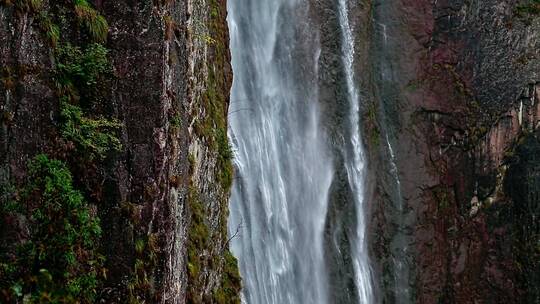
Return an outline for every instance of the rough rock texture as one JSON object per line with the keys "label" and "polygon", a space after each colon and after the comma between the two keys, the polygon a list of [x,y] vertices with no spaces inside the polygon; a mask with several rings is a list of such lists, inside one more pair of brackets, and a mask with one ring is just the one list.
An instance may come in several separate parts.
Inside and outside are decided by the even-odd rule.
{"label": "rough rock texture", "polygon": [[[32,13],[17,11],[10,1],[0,1],[0,58],[3,75],[0,96],[1,129],[0,134],[0,183],[18,185],[25,179],[27,161],[40,152],[68,162],[78,187],[95,207],[102,226],[101,250],[106,258],[107,279],[98,294],[104,303],[125,303],[134,299],[148,303],[201,303],[232,303],[238,292],[238,286],[223,292],[225,267],[233,275],[235,261],[229,256],[226,231],[227,199],[230,185],[224,172],[230,172],[229,159],[220,153],[224,146],[228,147],[226,136],[219,138],[220,145],[215,145],[217,134],[226,134],[226,116],[232,73],[229,64],[228,35],[226,19],[225,1],[165,1],[95,0],[92,4],[109,22],[109,33],[106,45],[113,68],[113,76],[102,84],[103,105],[89,109],[95,114],[117,118],[123,124],[118,134],[123,146],[121,151],[109,154],[104,160],[84,162],[74,155],[72,144],[61,137],[58,130],[59,102],[51,82],[55,63],[50,46],[45,39]],[[192,237],[194,206],[189,201],[197,195],[199,221],[208,227],[209,240],[203,248],[196,248],[194,256],[212,262],[211,268],[206,261],[201,272],[191,277],[188,267],[191,262],[188,252]],[[74,29],[62,29],[72,44],[83,40]],[[210,121],[198,133],[194,126],[199,121]],[[146,251],[138,252],[135,248],[138,239],[145,244]],[[1,236],[12,235],[11,227],[3,227]]]}
{"label": "rough rock texture", "polygon": [[356,224],[353,194],[349,186],[345,164],[344,151],[346,144],[345,138],[349,138],[351,134],[346,134],[348,129],[347,119],[349,108],[347,97],[346,81],[343,71],[340,47],[340,27],[337,12],[337,2],[333,1],[314,2],[311,8],[312,22],[319,31],[321,50],[319,61],[319,100],[322,105],[323,121],[332,142],[335,172],[330,191],[325,232],[325,249],[330,288],[330,298],[333,303],[349,303],[354,302],[357,296],[354,280],[354,273],[351,255],[351,242],[354,238],[354,228]]}
{"label": "rough rock texture", "polygon": [[[379,141],[366,140],[371,158],[370,168],[375,174],[376,187],[372,202],[374,215],[372,240],[374,256],[378,259],[378,280],[383,290],[381,301],[388,303],[540,303],[538,238],[540,203],[538,199],[538,111],[540,72],[538,3],[534,1],[430,1],[403,0],[399,1],[375,1],[366,9],[373,18],[370,25],[372,36],[369,40],[374,47],[369,51],[372,65],[367,74],[373,79]],[[366,134],[374,129],[366,119]],[[398,179],[390,173],[394,162]]]}
{"label": "rough rock texture", "polygon": [[[322,0],[320,1],[310,1],[311,20],[318,31],[319,41],[321,49],[319,56],[318,68],[319,76],[319,101],[322,106],[321,111],[323,115],[322,120],[330,141],[335,169],[333,180],[330,191],[325,231],[325,251],[329,276],[330,303],[358,303],[358,294],[356,286],[352,253],[356,235],[357,220],[354,199],[347,172],[347,156],[352,148],[350,144],[351,133],[350,122],[351,107],[349,101],[345,70],[343,62],[342,35],[338,12],[340,7],[338,1]],[[366,71],[370,68],[369,50],[371,46],[370,16],[369,3],[365,1],[349,1],[348,8],[350,14],[349,18],[357,43],[355,47],[355,60],[357,64],[357,85],[361,90],[361,103],[373,99],[372,80]],[[373,177],[368,179],[367,191],[371,193]]]}

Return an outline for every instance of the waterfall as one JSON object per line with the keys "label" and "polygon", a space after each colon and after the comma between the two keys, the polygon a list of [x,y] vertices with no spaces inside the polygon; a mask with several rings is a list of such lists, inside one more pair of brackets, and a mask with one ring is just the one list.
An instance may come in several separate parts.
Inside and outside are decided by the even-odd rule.
{"label": "waterfall", "polygon": [[325,135],[321,129],[320,114],[318,106],[317,65],[320,48],[315,35],[310,31],[305,2],[288,0],[229,0],[229,20],[234,78],[231,95],[230,128],[229,134],[235,155],[236,178],[232,192],[229,230],[233,233],[238,229],[240,235],[232,240],[232,251],[238,259],[243,282],[243,302],[248,303],[328,303],[327,276],[323,248],[323,233],[327,209],[328,194],[333,175],[333,161],[326,144]]}
{"label": "waterfall", "polygon": [[[330,190],[336,170],[327,135],[322,125],[318,83],[320,45],[317,33],[308,17],[308,0],[228,0],[228,6],[233,70],[234,75],[229,116],[229,136],[233,147],[236,175],[231,196],[229,230],[231,235],[238,233],[231,241],[231,250],[238,259],[243,283],[242,302],[252,304],[300,304],[335,303],[329,296],[329,275],[325,255],[324,236]],[[354,56],[354,39],[348,20],[348,8],[343,0],[338,5],[343,44],[342,50],[350,112],[350,129],[346,133],[351,135],[343,151],[349,183],[353,192],[357,221],[351,252],[359,304],[372,303],[371,277],[365,237],[364,194],[365,159],[360,136],[359,92],[355,85],[353,62]]]}
{"label": "waterfall", "polygon": [[350,109],[350,135],[351,149],[347,150],[349,155],[345,154],[347,172],[350,186],[353,192],[357,219],[356,237],[352,252],[356,283],[360,303],[372,303],[371,274],[369,264],[367,244],[365,237],[366,231],[366,225],[364,201],[365,189],[364,191],[365,179],[365,158],[360,137],[360,98],[358,89],[355,82],[354,60],[355,52],[355,43],[353,33],[349,22],[347,0],[339,0],[339,19],[342,35],[342,51],[343,63],[345,71]]}

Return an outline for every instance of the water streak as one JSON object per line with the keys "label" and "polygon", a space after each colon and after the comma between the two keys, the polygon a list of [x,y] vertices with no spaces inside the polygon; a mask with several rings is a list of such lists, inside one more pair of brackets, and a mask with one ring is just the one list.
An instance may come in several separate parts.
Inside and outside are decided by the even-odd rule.
{"label": "water streak", "polygon": [[373,302],[371,272],[369,263],[367,243],[365,238],[366,232],[366,225],[364,200],[365,192],[365,158],[360,135],[360,95],[355,80],[354,60],[355,54],[355,41],[349,20],[348,11],[347,0],[339,0],[339,18],[342,34],[342,55],[344,65],[350,106],[350,136],[351,148],[346,159],[350,160],[346,164],[349,181],[354,195],[357,220],[355,245],[353,248],[352,256],[354,265],[356,284],[360,303],[367,304]]}

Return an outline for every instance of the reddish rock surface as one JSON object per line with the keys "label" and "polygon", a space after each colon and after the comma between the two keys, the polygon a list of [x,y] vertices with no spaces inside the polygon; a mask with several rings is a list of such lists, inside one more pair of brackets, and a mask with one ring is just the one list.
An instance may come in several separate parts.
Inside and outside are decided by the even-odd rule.
{"label": "reddish rock surface", "polygon": [[[396,214],[392,205],[391,182],[384,174],[374,173],[377,186],[373,201],[375,219],[372,223],[375,255],[379,258],[380,280],[383,287],[383,302],[394,303],[393,271],[390,253],[384,249],[396,236],[410,239],[409,268],[411,272],[409,287],[414,290],[412,303],[539,303],[538,276],[530,275],[538,270],[538,253],[533,247],[519,248],[518,242],[539,242],[534,235],[538,228],[538,199],[530,194],[535,192],[537,166],[534,159],[516,159],[515,152],[520,145],[535,147],[540,76],[538,16],[519,17],[515,11],[520,4],[515,1],[423,1],[403,0],[398,2],[374,5],[374,40],[378,42],[374,75],[387,73],[381,66],[392,66],[392,76],[378,80],[379,96],[373,99],[379,108],[379,124],[383,135],[388,134],[394,149],[405,210]],[[372,158],[371,171],[384,172],[388,160],[386,148],[367,142]],[[509,192],[516,177],[509,174],[513,166],[528,166],[526,186],[520,196]],[[388,223],[399,222],[400,217],[405,218],[403,233],[388,231]],[[376,29],[377,24],[385,24],[384,33]],[[529,208],[522,211],[519,206],[525,203]]]}

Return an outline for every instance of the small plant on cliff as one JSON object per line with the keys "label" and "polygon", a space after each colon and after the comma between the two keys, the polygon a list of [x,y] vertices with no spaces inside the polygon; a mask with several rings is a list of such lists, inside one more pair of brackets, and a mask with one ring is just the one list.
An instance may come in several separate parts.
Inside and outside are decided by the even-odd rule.
{"label": "small plant on cliff", "polygon": [[0,4],[11,6],[11,5],[15,5],[15,7],[18,11],[23,12],[27,12],[31,11],[35,12],[37,11],[41,8],[43,1],[41,0],[1,0]]}
{"label": "small plant on cliff", "polygon": [[540,14],[540,0],[530,0],[525,3],[518,5],[515,9],[515,15],[520,18],[526,20],[528,24],[529,22],[528,17],[532,17],[539,16]]}
{"label": "small plant on cliff", "polygon": [[226,190],[231,188],[233,177],[233,169],[231,161],[233,159],[233,155],[232,150],[227,137],[225,130],[221,128],[216,130],[216,137],[218,148],[218,164],[220,168],[219,179],[221,186]]}
{"label": "small plant on cliff", "polygon": [[221,282],[221,287],[214,291],[213,294],[214,301],[218,304],[239,304],[241,303],[239,295],[241,288],[241,280],[236,259],[228,250],[224,252],[224,261],[223,272]]}
{"label": "small plant on cliff", "polygon": [[189,286],[187,293],[187,303],[196,304],[203,303],[200,293],[204,288],[204,283],[200,271],[206,267],[206,260],[202,253],[207,250],[210,239],[210,232],[205,221],[205,209],[203,203],[200,199],[197,189],[192,184],[188,190],[188,203],[190,218],[190,222],[188,231],[187,246],[187,266]]}
{"label": "small plant on cliff", "polygon": [[157,262],[158,239],[156,234],[151,233],[144,237],[137,239],[134,244],[136,256],[131,279],[127,286],[128,294],[128,303],[135,304],[144,303],[144,299],[152,299],[155,294],[155,287],[152,275]]}
{"label": "small plant on cliff", "polygon": [[0,81],[3,85],[6,90],[13,90],[16,86],[17,80],[14,72],[12,68],[8,66],[0,68]]}
{"label": "small plant on cliff", "polygon": [[111,72],[111,67],[108,58],[108,50],[100,44],[95,43],[91,44],[84,48],[77,47],[68,43],[59,47],[56,51],[57,63],[55,77],[57,88],[62,96],[67,96],[78,101],[80,95],[91,95],[101,77]]}
{"label": "small plant on cliff", "polygon": [[108,52],[101,44],[91,44],[83,49],[69,44],[65,44],[58,48],[56,52],[58,60],[55,76],[56,84],[60,100],[61,135],[72,142],[91,159],[103,159],[108,151],[119,151],[122,147],[120,141],[114,134],[122,125],[119,121],[102,118],[95,119],[85,116],[80,106],[75,104],[85,103],[92,104],[97,84],[104,75],[110,72],[111,68],[107,56]]}
{"label": "small plant on cliff", "polygon": [[375,103],[370,103],[367,108],[365,114],[366,130],[367,128],[370,144],[374,147],[378,147],[380,144],[381,136],[377,120],[377,109]]}
{"label": "small plant on cliff", "polygon": [[58,42],[60,38],[60,29],[57,25],[53,23],[50,17],[44,12],[40,12],[37,19],[38,21],[39,27],[46,37],[50,45],[54,48],[58,45]]}
{"label": "small plant on cliff", "polygon": [[107,152],[112,151],[120,151],[122,147],[120,140],[115,136],[114,132],[120,128],[122,124],[115,120],[110,120],[102,118],[98,119],[91,119],[83,116],[81,109],[77,106],[72,105],[66,102],[62,102],[61,109],[62,133],[63,137],[71,141],[77,145],[80,151],[84,151],[90,160],[95,159],[101,159],[105,158]]}
{"label": "small plant on cliff", "polygon": [[26,183],[14,200],[9,210],[15,218],[26,220],[29,230],[25,238],[17,245],[13,252],[0,251],[0,297],[3,303],[23,302],[28,303],[91,303],[95,297],[100,275],[103,271],[102,267],[103,259],[95,250],[96,244],[101,232],[99,221],[92,213],[82,194],[73,188],[71,174],[63,162],[50,159],[44,155],[39,155],[29,164],[29,172]]}
{"label": "small plant on cliff", "polygon": [[94,41],[102,43],[106,41],[109,27],[106,19],[85,0],[74,0],[75,12],[80,23],[81,23],[87,28],[88,32]]}

